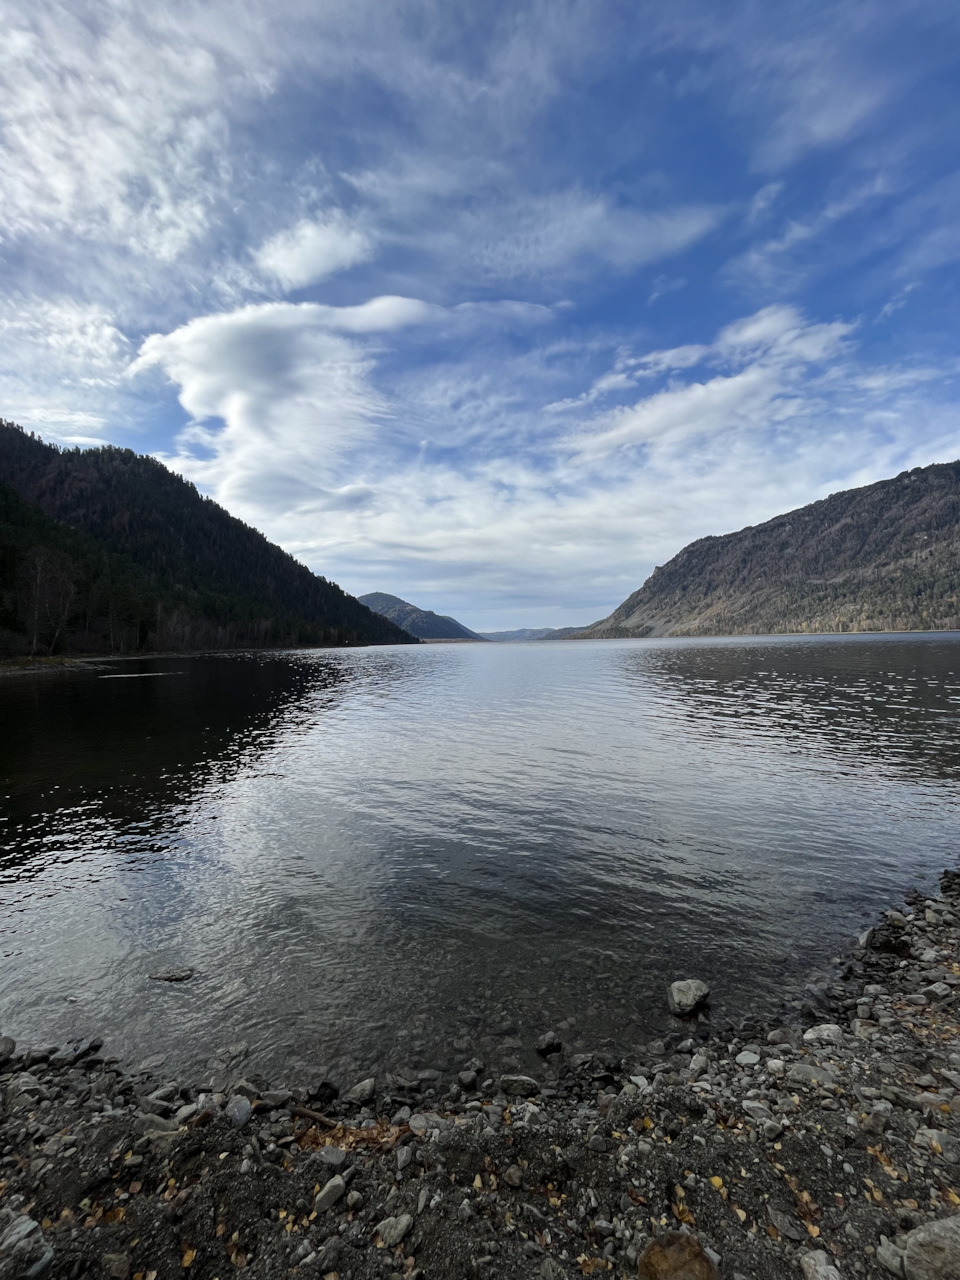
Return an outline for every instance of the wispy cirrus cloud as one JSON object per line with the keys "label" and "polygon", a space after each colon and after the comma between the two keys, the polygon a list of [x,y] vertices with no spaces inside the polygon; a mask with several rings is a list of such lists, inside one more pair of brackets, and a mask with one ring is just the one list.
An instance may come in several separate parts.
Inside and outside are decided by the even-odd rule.
{"label": "wispy cirrus cloud", "polygon": [[[578,0],[469,3],[222,0],[96,5],[90,0],[0,0],[0,183],[0,412],[63,441],[110,439],[156,450],[233,509],[350,586],[394,589],[494,626],[526,600],[553,601],[555,623],[605,611],[685,537],[725,528],[897,467],[960,453],[952,393],[958,283],[955,76],[951,56],[960,19],[946,0],[919,0],[907,11],[854,0],[765,9],[748,0],[622,6]],[[467,590],[487,614],[471,616]]]}
{"label": "wispy cirrus cloud", "polygon": [[[192,323],[174,334],[149,339],[133,369],[162,368],[196,422],[182,433],[170,463],[315,565],[335,573],[357,592],[374,588],[387,571],[398,591],[464,611],[476,623],[504,614],[503,593],[523,597],[518,608],[545,610],[571,572],[582,582],[581,609],[590,616],[692,537],[758,520],[837,488],[840,475],[864,482],[911,463],[919,450],[937,452],[957,438],[943,373],[863,364],[851,322],[814,323],[790,306],[767,307],[722,327],[707,344],[614,357],[618,367],[636,372],[632,382],[611,384],[605,394],[627,401],[611,409],[583,396],[562,418],[545,411],[543,357],[535,351],[509,366],[509,396],[502,377],[479,376],[477,363],[435,350],[444,325],[439,309],[388,301],[363,313],[277,304]],[[389,374],[400,347],[412,342],[419,352],[415,373]],[[475,339],[498,332],[489,312],[471,317]]]}

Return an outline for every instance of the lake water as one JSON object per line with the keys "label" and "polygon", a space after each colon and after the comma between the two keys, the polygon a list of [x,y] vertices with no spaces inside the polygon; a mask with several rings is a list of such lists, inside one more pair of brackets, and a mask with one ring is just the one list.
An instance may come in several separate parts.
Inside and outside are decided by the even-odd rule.
{"label": "lake water", "polygon": [[[171,1067],[209,1074],[211,1063],[239,1064],[291,1085],[324,1074],[343,1082],[392,1067],[457,1069],[474,1054],[492,1068],[529,1065],[532,1039],[552,1026],[572,1045],[626,1049],[670,1028],[664,986],[675,977],[702,976],[713,985],[713,1019],[777,1005],[785,984],[821,965],[911,885],[929,886],[960,854],[960,635],[898,637],[449,645],[122,661],[78,672],[0,679],[0,1030],[35,1046],[105,1033],[108,1050],[133,1059],[164,1052]],[[176,965],[196,968],[193,980],[175,987],[148,977]]]}

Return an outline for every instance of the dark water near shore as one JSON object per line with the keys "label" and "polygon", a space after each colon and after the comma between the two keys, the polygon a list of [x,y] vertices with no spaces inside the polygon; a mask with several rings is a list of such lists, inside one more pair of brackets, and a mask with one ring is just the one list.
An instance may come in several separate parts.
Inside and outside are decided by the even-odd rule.
{"label": "dark water near shore", "polygon": [[[533,1037],[566,1022],[565,1040],[627,1047],[667,1028],[663,984],[677,976],[705,976],[714,988],[714,1015],[776,1005],[784,983],[821,964],[910,885],[928,885],[960,855],[960,636],[436,646],[115,662],[91,671],[0,679],[0,1030],[37,1045],[105,1032],[110,1050],[134,1058],[166,1052],[169,1065],[196,1070],[226,1054],[289,1084],[323,1072],[341,1080],[391,1066],[457,1068],[474,1053],[493,1067],[526,1062]],[[149,981],[149,973],[188,964],[197,975],[181,987]]]}

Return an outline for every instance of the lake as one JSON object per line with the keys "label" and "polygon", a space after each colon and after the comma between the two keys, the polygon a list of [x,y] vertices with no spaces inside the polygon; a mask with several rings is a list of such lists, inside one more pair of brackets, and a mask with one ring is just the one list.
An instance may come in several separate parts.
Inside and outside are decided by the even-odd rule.
{"label": "lake", "polygon": [[[87,670],[0,678],[0,1031],[35,1046],[105,1034],[107,1050],[134,1060],[160,1052],[180,1071],[256,1070],[290,1085],[325,1074],[342,1083],[391,1068],[457,1070],[473,1055],[493,1069],[529,1066],[535,1036],[554,1027],[570,1045],[624,1051],[672,1028],[663,991],[674,977],[699,976],[712,984],[714,1021],[776,1006],[786,985],[821,967],[910,886],[930,887],[960,853],[960,635],[443,645],[143,659],[100,663]],[[148,975],[186,965],[196,974],[182,985],[152,981]]]}

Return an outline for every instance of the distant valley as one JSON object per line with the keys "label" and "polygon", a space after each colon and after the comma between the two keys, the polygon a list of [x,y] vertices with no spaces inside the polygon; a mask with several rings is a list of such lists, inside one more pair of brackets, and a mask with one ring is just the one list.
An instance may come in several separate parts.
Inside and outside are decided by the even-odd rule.
{"label": "distant valley", "polygon": [[753,527],[719,537],[705,537],[687,545],[606,618],[578,633],[579,638],[595,638],[960,629],[960,461],[914,469],[888,480],[836,494]]}
{"label": "distant valley", "polygon": [[423,609],[400,598],[383,592],[372,592],[359,597],[360,602],[371,610],[389,620],[411,635],[423,640],[483,640],[487,638],[472,631],[451,617]]}
{"label": "distant valley", "polygon": [[583,628],[575,627],[564,628],[523,628],[514,630],[478,633],[486,640],[501,643],[513,643],[531,641],[567,638],[580,633]]}

